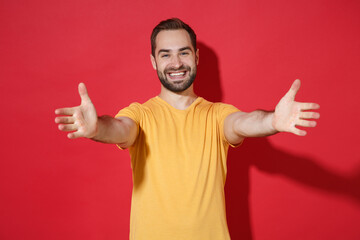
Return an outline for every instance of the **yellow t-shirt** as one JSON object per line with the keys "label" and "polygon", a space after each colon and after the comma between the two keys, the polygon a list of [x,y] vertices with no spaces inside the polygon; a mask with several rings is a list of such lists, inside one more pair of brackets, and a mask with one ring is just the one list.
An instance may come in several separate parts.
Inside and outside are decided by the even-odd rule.
{"label": "yellow t-shirt", "polygon": [[224,119],[230,114],[240,110],[233,106],[221,103],[211,103],[199,97],[185,110],[177,110],[158,96],[148,100],[145,104],[134,103],[119,112],[116,117],[125,116],[134,120],[138,126],[139,133],[133,145],[129,148],[133,173],[133,187],[130,223],[130,240],[230,240],[226,218],[224,188],[227,170],[226,163],[227,151],[230,144],[226,140],[223,129]]}

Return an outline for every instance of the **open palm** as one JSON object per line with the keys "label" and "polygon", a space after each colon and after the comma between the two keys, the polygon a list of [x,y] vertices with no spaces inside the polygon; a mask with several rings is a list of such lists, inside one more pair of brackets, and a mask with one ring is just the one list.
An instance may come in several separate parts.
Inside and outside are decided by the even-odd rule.
{"label": "open palm", "polygon": [[320,108],[319,104],[314,103],[310,103],[296,102],[295,97],[301,85],[300,80],[296,79],[293,83],[290,89],[278,103],[275,109],[273,121],[272,123],[274,128],[278,131],[283,132],[290,132],[300,136],[305,136],[307,131],[297,128],[297,126],[306,127],[316,127],[316,121],[310,119],[318,119],[321,115],[317,112],[312,111]]}
{"label": "open palm", "polygon": [[80,83],[78,87],[79,94],[81,98],[81,103],[79,106],[68,108],[64,108],[56,109],[55,112],[58,116],[55,118],[55,122],[59,124],[58,126],[61,131],[70,132],[67,136],[71,139],[82,137],[91,138],[95,136],[97,132],[97,122],[98,118],[97,115],[96,110],[88,95],[86,87],[84,83]]}

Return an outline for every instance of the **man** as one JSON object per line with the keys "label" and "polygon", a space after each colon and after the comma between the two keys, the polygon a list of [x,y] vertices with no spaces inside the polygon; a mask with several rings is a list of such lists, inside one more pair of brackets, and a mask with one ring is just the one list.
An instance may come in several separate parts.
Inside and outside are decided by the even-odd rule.
{"label": "man", "polygon": [[230,105],[209,102],[194,93],[193,85],[199,60],[199,51],[196,47],[196,36],[193,30],[179,19],[169,19],[158,24],[154,29],[151,36],[152,49],[151,58],[152,67],[156,70],[161,83],[161,93],[143,104],[134,103],[120,111],[115,118],[108,116],[98,116],[83,83],[79,83],[79,92],[81,99],[81,105],[76,107],[57,109],[55,122],[59,124],[59,130],[69,131],[68,137],[71,139],[83,137],[106,143],[115,143],[122,149],[129,148],[133,173],[133,189],[130,228],[130,239],[143,240],[181,239],[188,240],[221,240],[230,239],[226,221],[224,191],[226,172],[226,161],[228,146],[239,146],[244,138],[266,136],[281,132],[290,132],[303,137],[306,133],[295,126],[313,127],[317,124],[313,119],[319,118],[319,113],[310,111],[319,108],[319,104],[294,102],[295,96],[300,87],[300,80],[295,80],[290,89],[277,105],[273,113],[259,110],[248,113],[242,112]]}

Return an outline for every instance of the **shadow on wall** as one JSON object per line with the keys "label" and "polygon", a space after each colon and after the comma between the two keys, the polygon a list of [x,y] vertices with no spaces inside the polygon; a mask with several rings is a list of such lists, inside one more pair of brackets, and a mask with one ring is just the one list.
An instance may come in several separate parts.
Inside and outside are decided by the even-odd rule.
{"label": "shadow on wall", "polygon": [[[263,172],[285,176],[291,180],[298,182],[306,186],[336,194],[344,195],[354,200],[360,204],[360,172],[358,172],[352,177],[340,176],[325,169],[318,165],[316,160],[305,157],[293,155],[275,148],[270,144],[267,138],[251,138],[245,140],[244,144],[237,149],[230,149],[227,162],[228,164],[228,173],[225,190],[226,196],[227,217],[230,234],[232,239],[253,240],[249,209],[250,178],[249,173],[250,167],[255,167]],[[218,60],[215,52],[204,44],[199,42],[198,47],[200,50],[200,61],[198,69],[198,78],[196,79],[195,92],[199,95],[211,101],[221,101],[223,97],[219,71]]]}
{"label": "shadow on wall", "polygon": [[197,95],[202,97],[209,101],[215,102],[219,102],[222,100],[223,96],[221,85],[219,69],[218,59],[215,52],[210,48],[203,43],[198,41],[197,46],[199,50],[199,63],[197,71],[197,75],[196,79],[194,83],[194,90]]}
{"label": "shadow on wall", "polygon": [[247,239],[252,240],[252,232],[249,209],[250,178],[249,173],[250,167],[255,167],[261,171],[272,174],[282,175],[293,181],[300,183],[308,187],[328,192],[332,194],[343,195],[351,199],[360,204],[360,171],[353,176],[341,176],[329,171],[318,164],[315,159],[290,154],[284,151],[274,148],[270,143],[267,138],[250,138],[245,140],[244,144],[238,149],[230,149],[228,157],[228,175],[225,190],[226,194],[227,214],[229,228],[232,239]]}

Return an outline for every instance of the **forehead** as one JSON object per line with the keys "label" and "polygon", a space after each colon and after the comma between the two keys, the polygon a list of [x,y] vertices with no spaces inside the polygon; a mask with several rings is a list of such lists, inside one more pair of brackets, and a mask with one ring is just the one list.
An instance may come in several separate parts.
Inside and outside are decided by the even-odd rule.
{"label": "forehead", "polygon": [[158,50],[163,49],[176,50],[185,47],[189,47],[193,48],[192,46],[190,37],[187,31],[183,29],[178,29],[180,30],[164,30],[158,33],[157,37],[156,38],[156,47],[155,51],[157,52]]}

